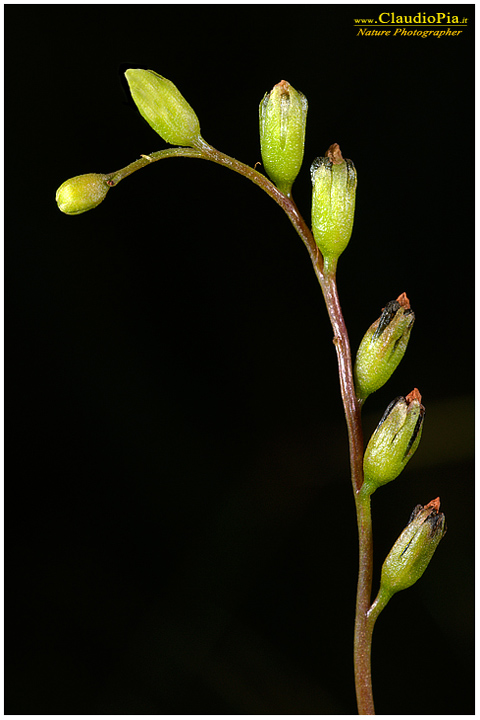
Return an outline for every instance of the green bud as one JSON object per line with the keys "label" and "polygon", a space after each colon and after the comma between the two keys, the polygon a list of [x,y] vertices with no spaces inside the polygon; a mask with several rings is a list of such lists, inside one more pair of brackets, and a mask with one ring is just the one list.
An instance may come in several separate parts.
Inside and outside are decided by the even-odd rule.
{"label": "green bud", "polygon": [[260,104],[259,110],[260,126],[260,139],[262,159],[265,170],[270,178],[285,195],[290,195],[292,185],[297,176],[302,164],[304,151],[306,119],[308,106],[307,99],[301,92],[297,91],[287,82],[283,80],[272,88],[271,92],[266,94]]}
{"label": "green bud", "polygon": [[77,215],[92,209],[99,205],[105,198],[110,186],[107,181],[107,176],[101,174],[91,173],[74,177],[64,182],[58,189],[56,193],[56,201],[59,208],[63,213],[70,215]]}
{"label": "green bud", "polygon": [[360,401],[364,401],[367,397],[385,384],[399,364],[405,353],[415,317],[406,294],[402,293],[395,301],[388,302],[381,315],[370,327],[362,340],[358,350],[354,370],[357,395]]}
{"label": "green bud", "polygon": [[313,188],[312,203],[312,228],[315,240],[318,247],[327,261],[332,260],[336,261],[347,246],[350,239],[353,227],[357,181],[357,174],[352,160],[344,160],[338,144],[333,144],[326,153],[327,157],[319,157],[311,165],[311,176]]}
{"label": "green bud", "polygon": [[396,479],[417,449],[422,433],[425,410],[421,402],[421,396],[416,387],[407,397],[398,397],[389,405],[368,444],[363,460],[365,492],[371,495],[378,487]]}
{"label": "green bud", "polygon": [[168,143],[181,146],[196,146],[201,140],[199,121],[194,111],[176,87],[172,82],[151,70],[135,69],[129,69],[125,73],[133,99],[142,116],[157,133]]}
{"label": "green bud", "polygon": [[417,505],[413,511],[408,524],[395,543],[383,564],[381,576],[380,594],[390,597],[395,593],[411,586],[421,577],[430,561],[440,541],[446,532],[445,514],[439,512],[440,504],[440,499],[436,498],[425,506]]}

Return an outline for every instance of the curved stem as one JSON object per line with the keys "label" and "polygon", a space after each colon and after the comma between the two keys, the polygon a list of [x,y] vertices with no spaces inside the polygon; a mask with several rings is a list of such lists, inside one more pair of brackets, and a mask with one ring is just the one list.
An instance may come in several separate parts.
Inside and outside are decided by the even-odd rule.
{"label": "curved stem", "polygon": [[355,622],[354,655],[355,681],[359,714],[374,714],[370,661],[371,640],[373,627],[368,624],[368,613],[370,604],[372,580],[373,554],[372,531],[369,496],[364,501],[360,492],[363,484],[363,435],[361,419],[361,402],[357,399],[354,382],[349,338],[338,295],[336,280],[336,261],[324,260],[316,245],[315,241],[292,199],[285,196],[264,176],[240,162],[206,145],[204,151],[212,160],[243,174],[261,187],[284,209],[308,250],[314,270],[322,290],[333,331],[338,363],[340,387],[348,431],[351,477],[356,506],[359,537],[359,568]]}
{"label": "curved stem", "polygon": [[246,177],[262,189],[284,210],[307,249],[318,281],[321,287],[334,335],[333,340],[337,355],[341,393],[348,431],[351,477],[356,506],[359,537],[359,571],[357,591],[354,650],[355,681],[359,714],[374,714],[370,664],[370,652],[373,627],[376,617],[374,604],[369,615],[372,579],[372,563],[373,551],[370,509],[370,497],[361,492],[363,481],[363,438],[361,418],[361,400],[357,399],[354,384],[349,337],[340,304],[336,282],[336,260],[324,259],[316,244],[312,233],[306,224],[291,196],[285,195],[264,175],[247,165],[217,150],[201,139],[194,148],[171,148],[144,156],[119,171],[106,176],[109,185],[113,186],[135,171],[155,161],[172,157],[189,157],[209,160],[228,168]]}
{"label": "curved stem", "polygon": [[265,177],[251,168],[203,143],[201,148],[209,158],[244,175],[261,187],[284,209],[308,250],[314,270],[322,290],[333,332],[338,364],[340,387],[348,431],[351,477],[356,505],[359,534],[359,569],[356,610],[354,652],[355,681],[359,714],[374,714],[370,664],[370,650],[371,636],[368,632],[367,619],[371,596],[373,553],[372,533],[369,497],[366,502],[360,502],[360,491],[363,484],[363,435],[361,419],[361,405],[356,396],[349,338],[338,295],[336,280],[336,260],[324,259],[317,247],[311,231],[307,227],[292,199],[284,195]]}
{"label": "curved stem", "polygon": [[323,270],[323,257],[319,251],[311,232],[304,220],[291,196],[285,195],[264,175],[247,165],[215,149],[202,139],[197,146],[205,158],[229,168],[249,179],[264,190],[285,211],[298,234],[306,246],[313,264],[321,271]]}
{"label": "curved stem", "polygon": [[287,196],[278,189],[268,178],[251,167],[217,150],[201,139],[195,148],[181,147],[170,148],[145,155],[122,169],[106,175],[106,181],[112,187],[134,172],[156,161],[173,157],[188,157],[209,160],[228,168],[246,177],[262,189],[284,210],[306,247],[318,274],[317,270],[321,273],[323,266],[323,258],[317,247],[312,234],[305,222],[291,196]]}
{"label": "curved stem", "polygon": [[134,172],[156,161],[172,157],[190,157],[203,159],[203,155],[200,151],[190,148],[177,147],[165,149],[161,151],[157,151],[148,155],[143,155],[137,160],[131,163],[124,168],[106,175],[106,181],[110,187],[114,187],[122,180],[130,175]]}

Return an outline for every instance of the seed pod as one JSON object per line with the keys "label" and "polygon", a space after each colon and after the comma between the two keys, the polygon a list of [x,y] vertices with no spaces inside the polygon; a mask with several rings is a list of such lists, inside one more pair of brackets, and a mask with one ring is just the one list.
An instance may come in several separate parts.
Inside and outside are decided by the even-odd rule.
{"label": "seed pod", "polygon": [[429,563],[440,541],[446,532],[445,514],[439,512],[441,499],[437,498],[424,506],[418,505],[414,508],[408,524],[393,546],[382,566],[380,593],[389,596],[412,585],[421,577]]}
{"label": "seed pod", "polygon": [[285,195],[290,196],[292,185],[297,176],[302,164],[304,151],[306,119],[308,107],[307,99],[301,92],[297,91],[287,82],[283,80],[272,88],[271,92],[266,94],[260,104],[259,110],[260,128],[260,139],[262,159],[265,170],[270,178]]}
{"label": "seed pod", "polygon": [[395,301],[390,301],[383,310],[381,316],[372,324],[363,338],[357,353],[354,371],[357,396],[361,402],[385,384],[396,368],[405,354],[415,317],[406,294],[402,293]]}
{"label": "seed pod", "polygon": [[318,247],[327,261],[336,261],[347,246],[351,236],[354,218],[357,177],[355,166],[351,160],[344,160],[338,144],[334,144],[328,150],[325,157],[319,157],[311,165],[311,176],[313,188],[312,199],[312,228],[315,240]]}
{"label": "seed pod", "polygon": [[108,184],[105,175],[100,174],[90,173],[71,178],[63,183],[58,189],[56,193],[56,201],[59,209],[64,213],[70,215],[77,215],[92,209],[99,205],[105,198],[110,186]]}
{"label": "seed pod", "polygon": [[368,444],[363,460],[365,492],[371,495],[378,487],[395,479],[402,471],[417,449],[422,433],[425,410],[421,402],[421,396],[416,387],[407,397],[398,397],[389,405]]}
{"label": "seed pod", "polygon": [[167,79],[150,70],[136,69],[128,69],[125,74],[134,101],[141,114],[153,129],[168,143],[181,146],[196,146],[201,140],[199,121],[194,111],[173,83]]}

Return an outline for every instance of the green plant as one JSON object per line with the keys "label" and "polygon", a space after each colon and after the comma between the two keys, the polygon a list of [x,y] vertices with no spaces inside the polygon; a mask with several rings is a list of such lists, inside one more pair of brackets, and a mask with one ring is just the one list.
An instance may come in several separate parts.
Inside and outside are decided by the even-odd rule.
{"label": "green plant", "polygon": [[372,572],[372,544],[371,497],[377,488],[396,478],[416,451],[422,432],[424,412],[420,393],[416,388],[404,397],[398,397],[387,408],[364,452],[361,409],[368,396],[386,383],[404,356],[415,317],[405,293],[386,304],[380,316],[367,331],[360,345],[353,368],[348,335],[337,292],[336,273],[339,258],[349,243],[354,219],[357,173],[352,160],[344,159],[338,144],[331,144],[324,157],[316,158],[311,167],[312,186],[312,230],[307,226],[292,197],[292,186],[303,162],[305,130],[308,104],[306,98],[283,79],[260,103],[260,138],[263,163],[269,177],[215,149],[202,138],[197,115],[172,82],[151,71],[132,69],[126,73],[132,96],[141,114],[158,134],[169,143],[180,146],[144,155],[123,169],[109,174],[89,174],[72,178],[61,185],[56,196],[59,209],[66,214],[79,214],[97,206],[120,181],[140,168],[162,159],[173,157],[187,157],[209,160],[234,170],[254,182],[282,207],[306,247],[323,294],[334,334],[341,392],[348,431],[351,477],[357,515],[359,542],[359,563],[354,642],[354,672],[359,714],[374,714],[370,661],[372,634],[376,619],[394,593],[411,585],[422,575],[447,528],[438,497],[424,506],[417,505],[409,521],[384,562],[378,595],[371,604]]}

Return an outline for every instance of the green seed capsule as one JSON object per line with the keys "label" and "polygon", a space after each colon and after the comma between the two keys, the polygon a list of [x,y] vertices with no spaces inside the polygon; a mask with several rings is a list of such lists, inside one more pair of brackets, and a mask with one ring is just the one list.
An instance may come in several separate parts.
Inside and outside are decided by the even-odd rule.
{"label": "green seed capsule", "polygon": [[395,399],[388,407],[370,440],[364,455],[364,491],[371,495],[378,487],[395,479],[402,471],[417,449],[422,433],[425,410],[421,402],[421,396],[416,387],[409,395]]}
{"label": "green seed capsule", "polygon": [[306,120],[308,105],[307,99],[301,92],[297,91],[287,82],[283,80],[264,96],[259,108],[260,130],[260,139],[262,159],[265,170],[270,178],[285,195],[290,196],[292,184],[297,176],[302,164],[304,151]]}
{"label": "green seed capsule", "polygon": [[63,213],[70,215],[77,215],[92,209],[99,205],[105,198],[110,186],[107,184],[106,175],[91,173],[74,177],[64,182],[58,189],[56,193],[56,201],[59,208]]}
{"label": "green seed capsule", "polygon": [[327,157],[318,157],[311,165],[311,176],[313,188],[312,201],[312,229],[316,243],[327,262],[336,261],[348,245],[353,228],[357,179],[356,168],[351,160],[344,160],[338,144],[333,144],[327,152]]}
{"label": "green seed capsule", "polygon": [[388,302],[381,315],[370,327],[361,342],[357,355],[354,370],[356,389],[359,400],[363,402],[367,397],[385,384],[399,364],[405,353],[408,343],[415,316],[410,307],[410,303],[405,292],[394,301]]}
{"label": "green seed capsule", "polygon": [[157,133],[168,143],[181,146],[196,146],[201,140],[199,121],[194,111],[173,83],[167,79],[150,70],[130,69],[125,73],[133,99],[142,116]]}
{"label": "green seed capsule", "polygon": [[387,597],[414,584],[423,574],[431,559],[440,541],[446,533],[446,524],[444,514],[439,512],[440,504],[440,499],[436,498],[425,506],[417,505],[413,511],[408,524],[393,546],[382,567],[380,593]]}

